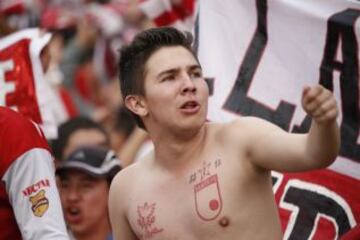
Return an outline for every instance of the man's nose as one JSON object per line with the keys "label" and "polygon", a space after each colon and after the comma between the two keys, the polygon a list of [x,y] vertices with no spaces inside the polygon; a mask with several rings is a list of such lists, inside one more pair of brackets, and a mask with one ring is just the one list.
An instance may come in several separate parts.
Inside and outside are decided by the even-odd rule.
{"label": "man's nose", "polygon": [[183,80],[182,94],[183,93],[195,93],[197,89],[196,85],[195,85],[194,81],[188,74],[184,74],[182,78]]}
{"label": "man's nose", "polygon": [[81,196],[79,189],[76,188],[76,187],[72,187],[68,189],[67,192],[67,199],[70,201],[78,201],[76,200],[80,199],[80,194]]}

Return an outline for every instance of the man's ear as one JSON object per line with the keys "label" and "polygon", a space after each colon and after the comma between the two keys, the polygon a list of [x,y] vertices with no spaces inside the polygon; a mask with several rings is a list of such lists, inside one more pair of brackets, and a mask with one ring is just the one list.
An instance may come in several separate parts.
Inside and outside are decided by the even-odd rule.
{"label": "man's ear", "polygon": [[145,101],[142,96],[136,95],[127,95],[125,99],[125,104],[128,109],[140,117],[143,117],[147,115],[148,113],[147,107]]}

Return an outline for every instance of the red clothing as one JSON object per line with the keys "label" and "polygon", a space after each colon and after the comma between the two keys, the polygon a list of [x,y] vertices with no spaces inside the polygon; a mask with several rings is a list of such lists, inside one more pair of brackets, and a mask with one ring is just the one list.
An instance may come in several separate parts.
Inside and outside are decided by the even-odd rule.
{"label": "red clothing", "polygon": [[35,239],[67,239],[66,230],[61,209],[60,202],[55,182],[53,160],[47,142],[38,126],[20,114],[8,108],[0,107],[0,175],[1,179],[0,190],[0,225],[2,229],[0,235],[0,240]]}
{"label": "red clothing", "polygon": [[347,232],[341,237],[341,240],[353,240],[360,239],[360,226],[359,224],[357,225],[353,228],[351,229]]}
{"label": "red clothing", "polygon": [[0,107],[0,147],[0,177],[2,177],[10,165],[21,155],[27,151],[33,148],[43,148],[49,150],[47,142],[42,133],[40,129],[36,127],[32,122],[18,113],[8,108],[4,107]]}
{"label": "red clothing", "polygon": [[0,186],[0,223],[2,227],[0,238],[2,240],[8,239],[17,240],[22,240],[21,235],[16,222],[12,207],[9,202],[8,197],[6,193],[5,187],[3,183],[1,183]]}
{"label": "red clothing", "polygon": [[150,19],[154,21],[157,26],[172,26],[184,30],[190,31],[194,24],[195,0],[184,0],[178,5],[172,4],[170,0],[149,0],[141,2],[140,6],[140,10]]}
{"label": "red clothing", "polygon": [[[21,155],[28,150],[36,147],[48,149],[47,144],[45,139],[41,137],[32,123],[23,117],[19,117],[19,114],[5,107],[0,107],[0,160],[0,177],[2,178],[9,166]],[[12,208],[9,202],[3,181],[0,186],[0,225],[3,229],[0,236],[0,239],[22,239],[14,215]]]}

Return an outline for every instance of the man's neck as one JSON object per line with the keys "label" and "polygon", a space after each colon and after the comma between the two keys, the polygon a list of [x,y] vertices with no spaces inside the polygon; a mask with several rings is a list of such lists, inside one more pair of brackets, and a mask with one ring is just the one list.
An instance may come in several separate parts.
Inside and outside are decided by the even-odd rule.
{"label": "man's neck", "polygon": [[171,134],[164,136],[157,136],[157,138],[153,139],[155,147],[155,156],[156,162],[160,164],[165,168],[169,170],[173,170],[185,168],[194,161],[199,158],[205,146],[206,142],[207,127],[204,124],[198,131],[190,133],[184,134]]}
{"label": "man's neck", "polygon": [[106,240],[109,235],[110,233],[111,235],[111,230],[109,224],[110,223],[104,223],[98,225],[90,231],[83,233],[74,233],[74,236],[76,240]]}

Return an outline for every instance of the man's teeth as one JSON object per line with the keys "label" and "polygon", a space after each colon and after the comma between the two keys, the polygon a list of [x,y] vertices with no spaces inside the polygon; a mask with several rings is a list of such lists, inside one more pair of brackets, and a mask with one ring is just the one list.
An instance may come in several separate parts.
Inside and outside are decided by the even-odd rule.
{"label": "man's teeth", "polygon": [[69,211],[71,214],[78,214],[79,213],[79,209],[75,208],[70,208]]}
{"label": "man's teeth", "polygon": [[192,108],[196,106],[196,103],[192,102],[190,103],[188,103],[183,106],[183,108]]}

